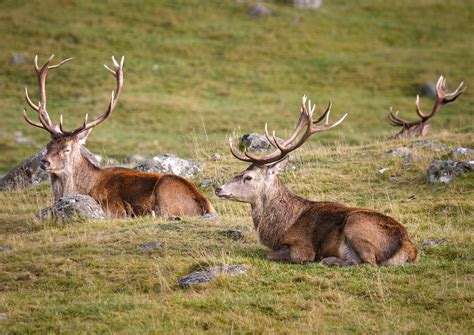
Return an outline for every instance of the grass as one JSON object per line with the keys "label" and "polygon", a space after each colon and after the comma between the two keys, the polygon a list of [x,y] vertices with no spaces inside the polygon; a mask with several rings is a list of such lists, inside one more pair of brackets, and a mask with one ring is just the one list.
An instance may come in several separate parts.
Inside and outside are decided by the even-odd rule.
{"label": "grass", "polygon": [[[154,2],[65,2],[5,1],[0,4],[0,116],[0,172],[5,172],[47,142],[46,133],[25,124],[21,117],[23,84],[35,92],[35,79],[31,64],[9,65],[12,53],[41,56],[74,57],[73,61],[51,75],[48,84],[49,109],[56,121],[63,112],[67,127],[77,127],[85,111],[94,114],[104,111],[114,80],[99,66],[113,55],[126,57],[124,93],[114,114],[90,136],[88,146],[95,152],[123,161],[133,153],[148,155],[171,152],[206,163],[204,172],[195,182],[211,177],[215,187],[246,167],[231,158],[224,143],[231,133],[262,132],[265,121],[283,135],[292,127],[302,94],[306,94],[322,108],[330,97],[333,102],[333,119],[349,111],[349,118],[337,128],[311,139],[296,155],[297,169],[281,176],[294,192],[313,199],[329,200],[377,209],[395,217],[407,227],[413,242],[444,238],[447,244],[423,250],[419,266],[341,269],[271,263],[265,260],[267,250],[256,241],[248,205],[216,200],[210,187],[200,189],[208,195],[222,217],[215,223],[187,217],[182,223],[150,218],[130,220],[83,221],[68,225],[37,221],[35,214],[52,201],[48,184],[24,191],[0,193],[0,245],[11,245],[14,250],[0,251],[0,312],[8,315],[0,324],[1,333],[151,332],[162,333],[307,333],[472,333],[473,284],[473,175],[462,176],[449,185],[433,186],[424,181],[429,160],[448,154],[415,148],[418,157],[409,167],[385,154],[388,150],[411,142],[385,142],[384,137],[397,131],[384,120],[389,106],[399,109],[406,118],[413,118],[417,82],[434,81],[442,73],[452,88],[463,79],[469,87],[473,79],[473,4],[460,1],[362,1],[326,1],[320,11],[298,10],[281,1],[265,2],[274,11],[270,17],[254,18],[244,14],[252,2],[190,0]],[[453,146],[474,146],[472,118],[474,102],[470,89],[433,119],[434,132],[427,138]],[[175,279],[204,266],[222,263],[251,265],[248,273],[239,277],[222,277],[207,286],[181,290]],[[245,240],[236,242],[216,233],[222,226],[243,230]],[[164,248],[151,252],[141,252],[139,245],[154,240],[165,241]],[[14,131],[20,131],[35,144],[16,144]],[[422,108],[428,111],[433,101],[422,98]],[[211,153],[221,153],[223,160],[211,160]],[[377,174],[379,167],[389,167],[388,174]]]}

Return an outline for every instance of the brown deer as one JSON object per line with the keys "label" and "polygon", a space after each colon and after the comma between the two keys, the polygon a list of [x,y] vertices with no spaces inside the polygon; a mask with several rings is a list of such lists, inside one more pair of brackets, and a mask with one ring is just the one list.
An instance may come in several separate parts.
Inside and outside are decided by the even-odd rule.
{"label": "brown deer", "polygon": [[448,92],[446,88],[446,79],[441,75],[436,85],[436,99],[430,114],[424,114],[421,110],[419,103],[419,96],[418,94],[415,102],[416,108],[416,112],[420,119],[415,121],[406,121],[398,116],[398,110],[395,114],[390,106],[388,117],[388,121],[392,126],[403,127],[400,132],[388,138],[391,139],[400,139],[424,136],[431,130],[431,125],[426,122],[431,118],[446,104],[455,101],[466,89],[461,82],[457,89],[452,92]]}
{"label": "brown deer", "polygon": [[[250,203],[255,228],[261,243],[273,250],[267,256],[269,260],[296,263],[302,263],[319,261],[323,264],[344,266],[364,263],[390,265],[397,265],[417,261],[417,250],[408,237],[406,229],[393,218],[370,209],[348,207],[340,203],[312,201],[299,197],[287,189],[281,182],[277,174],[286,168],[289,153],[301,146],[312,134],[330,129],[341,123],[347,114],[334,123],[329,123],[331,102],[321,117],[313,121],[314,107],[309,100],[307,108],[305,95],[302,102],[300,117],[295,129],[287,140],[281,141],[275,137],[275,131],[271,137],[265,124],[265,133],[268,140],[277,151],[263,156],[255,156],[247,152],[241,153],[234,148],[230,138],[230,149],[234,157],[251,164],[246,170],[215,190],[215,194],[220,198]],[[324,123],[317,125],[324,119]]]}
{"label": "brown deer", "polygon": [[39,68],[37,55],[34,62],[38,79],[40,99],[38,105],[32,102],[25,86],[25,97],[29,106],[38,113],[39,122],[30,120],[23,108],[24,118],[29,124],[47,131],[51,134],[51,140],[47,146],[47,151],[41,161],[41,168],[47,171],[50,175],[55,202],[62,196],[77,194],[89,195],[99,203],[109,216],[114,217],[134,216],[154,213],[161,216],[172,216],[177,215],[196,216],[215,212],[210,202],[196,188],[192,183],[181,177],[170,174],[147,173],[119,167],[100,168],[96,166],[81,153],[81,147],[85,142],[92,129],[107,119],[116,106],[123,86],[123,72],[124,58],[118,63],[112,56],[113,68],[103,65],[116,79],[116,87],[112,94],[107,110],[93,121],[88,122],[88,113],[81,127],[69,131],[64,129],[62,114],[58,125],[53,125],[47,111],[46,78],[49,70],[57,68],[71,59],[66,59],[55,65],[49,65],[54,56],[54,54]]}

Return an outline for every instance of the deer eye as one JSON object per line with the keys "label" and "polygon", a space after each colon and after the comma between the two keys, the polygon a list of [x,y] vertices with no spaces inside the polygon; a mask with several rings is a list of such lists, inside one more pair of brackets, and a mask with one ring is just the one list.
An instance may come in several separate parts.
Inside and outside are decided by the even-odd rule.
{"label": "deer eye", "polygon": [[244,178],[244,182],[252,180],[252,177],[251,176],[247,176]]}
{"label": "deer eye", "polygon": [[65,148],[64,153],[68,153],[71,152],[71,149],[66,149]]}

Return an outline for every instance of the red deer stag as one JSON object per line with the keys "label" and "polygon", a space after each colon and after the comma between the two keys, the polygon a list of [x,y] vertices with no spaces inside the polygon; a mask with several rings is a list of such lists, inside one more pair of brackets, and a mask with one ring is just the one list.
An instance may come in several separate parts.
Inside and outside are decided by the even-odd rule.
{"label": "red deer stag", "polygon": [[424,136],[431,130],[431,125],[426,122],[432,117],[446,104],[454,101],[465,91],[466,87],[463,87],[464,82],[461,82],[457,89],[452,92],[448,92],[446,88],[446,79],[441,75],[436,85],[436,100],[430,114],[426,114],[422,112],[419,103],[419,96],[418,94],[415,102],[416,108],[416,112],[420,119],[416,121],[406,121],[398,116],[398,110],[395,114],[391,107],[388,116],[388,121],[392,126],[403,127],[400,132],[388,138],[391,139],[400,139]]}
{"label": "red deer stag", "polygon": [[[312,201],[299,197],[287,189],[281,182],[277,174],[286,168],[289,153],[301,146],[312,134],[330,129],[341,123],[347,114],[334,123],[329,123],[331,102],[321,117],[313,121],[314,106],[309,101],[306,108],[306,98],[304,95],[301,107],[301,113],[296,127],[288,139],[284,141],[277,140],[274,131],[271,137],[265,124],[266,139],[277,149],[272,153],[262,156],[255,156],[247,152],[241,153],[234,148],[230,139],[230,149],[235,158],[251,164],[246,170],[215,190],[215,194],[220,198],[250,203],[255,228],[261,243],[273,250],[267,256],[269,260],[296,263],[319,261],[323,264],[344,266],[364,263],[390,265],[399,265],[417,260],[417,250],[408,237],[406,229],[394,219],[374,210],[348,207],[340,203]],[[318,125],[324,119],[324,123]]]}
{"label": "red deer stag", "polygon": [[39,68],[36,55],[34,63],[39,85],[39,103],[35,104],[30,98],[25,86],[25,97],[28,105],[38,113],[39,122],[30,120],[26,113],[26,109],[23,110],[24,118],[29,124],[47,131],[51,134],[51,140],[47,146],[47,151],[42,160],[40,166],[50,174],[53,194],[55,201],[63,196],[75,194],[83,194],[91,196],[99,203],[109,216],[114,217],[134,216],[155,213],[162,216],[177,215],[195,216],[215,212],[210,202],[196,188],[192,183],[181,177],[170,174],[147,173],[119,167],[100,168],[91,163],[81,152],[80,148],[85,142],[91,130],[105,120],[112,112],[116,106],[123,86],[123,72],[124,58],[118,63],[113,56],[113,68],[103,65],[115,77],[116,87],[112,94],[107,110],[93,121],[88,122],[88,113],[81,127],[69,131],[64,129],[62,114],[58,125],[53,124],[47,111],[46,78],[48,71],[59,67],[71,59],[66,59],[55,65],[50,65],[53,55]]}

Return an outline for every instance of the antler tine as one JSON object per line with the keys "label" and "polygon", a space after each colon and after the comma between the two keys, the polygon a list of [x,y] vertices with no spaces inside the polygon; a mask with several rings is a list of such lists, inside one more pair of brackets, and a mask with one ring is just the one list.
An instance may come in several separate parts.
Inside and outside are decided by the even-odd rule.
{"label": "antler tine", "polygon": [[389,123],[393,126],[404,126],[405,124],[404,120],[403,120],[400,118],[398,116],[399,111],[395,112],[395,115],[391,106],[390,109],[390,110],[387,116],[388,116],[388,119]]}
{"label": "antler tine", "polygon": [[238,159],[247,162],[252,162],[252,159],[243,154],[242,154],[239,152],[234,148],[232,138],[229,138],[229,144],[230,150],[233,156]]}
{"label": "antler tine", "polygon": [[40,123],[35,122],[28,118],[27,113],[26,107],[25,109],[24,107],[22,111],[23,113],[24,119],[25,119],[27,123],[33,126],[43,129],[45,129],[45,127]]}

